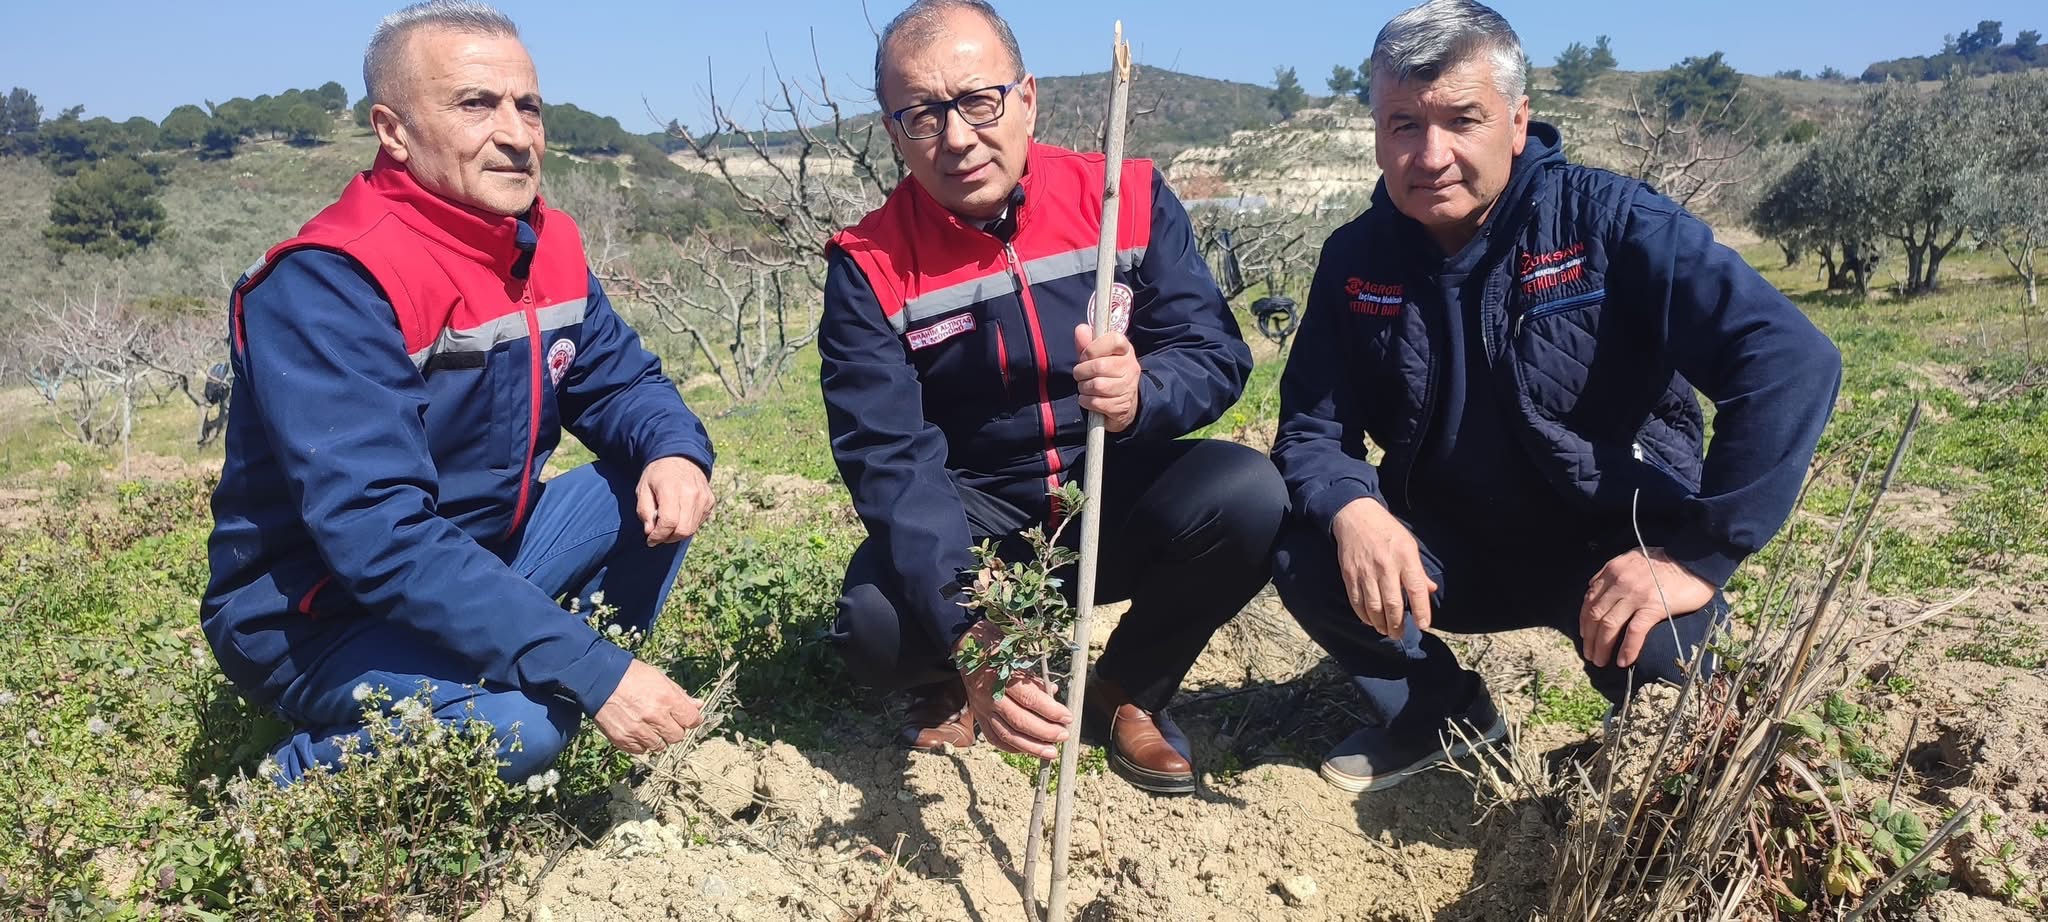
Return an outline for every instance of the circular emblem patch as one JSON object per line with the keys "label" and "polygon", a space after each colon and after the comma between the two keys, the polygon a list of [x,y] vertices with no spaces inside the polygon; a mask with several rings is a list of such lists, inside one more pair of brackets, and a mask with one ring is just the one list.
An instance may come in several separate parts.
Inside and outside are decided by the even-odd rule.
{"label": "circular emblem patch", "polygon": [[[1128,329],[1133,299],[1132,289],[1120,282],[1112,282],[1109,326],[1114,332],[1125,333]],[[1092,321],[1095,311],[1095,300],[1092,294],[1088,306],[1088,315]]]}
{"label": "circular emblem patch", "polygon": [[559,339],[550,347],[547,357],[547,368],[553,385],[559,385],[573,363],[576,355],[576,347],[573,341],[566,339]]}

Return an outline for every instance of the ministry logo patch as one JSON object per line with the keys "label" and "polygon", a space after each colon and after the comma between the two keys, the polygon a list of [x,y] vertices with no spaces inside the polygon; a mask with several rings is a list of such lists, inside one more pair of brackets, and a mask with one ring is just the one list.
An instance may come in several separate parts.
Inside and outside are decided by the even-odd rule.
{"label": "ministry logo patch", "polygon": [[550,348],[547,357],[547,369],[550,376],[552,385],[559,385],[565,375],[573,364],[577,351],[575,343],[571,340],[565,338],[556,341]]}

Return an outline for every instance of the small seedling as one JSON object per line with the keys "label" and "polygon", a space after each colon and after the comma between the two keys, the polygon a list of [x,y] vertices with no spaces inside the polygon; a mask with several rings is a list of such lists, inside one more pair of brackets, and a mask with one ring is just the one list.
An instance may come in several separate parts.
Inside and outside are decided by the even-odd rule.
{"label": "small seedling", "polygon": [[[1001,559],[995,541],[985,541],[974,549],[976,567],[960,574],[959,581],[967,587],[964,606],[981,612],[984,618],[1002,630],[1002,638],[991,645],[968,638],[959,652],[958,666],[965,672],[992,670],[997,678],[994,694],[1000,700],[1012,675],[1034,672],[1051,688],[1063,674],[1056,667],[1057,655],[1068,651],[1075,610],[1061,590],[1064,580],[1053,574],[1078,560],[1078,552],[1059,544],[1065,525],[1077,520],[1085,501],[1080,487],[1068,483],[1048,493],[1062,516],[1060,524],[1048,536],[1043,527],[1034,527],[1023,534],[1033,554],[1031,560],[1012,564]],[[1038,760],[1021,887],[1027,912],[1037,919],[1033,890],[1048,795],[1052,793],[1051,760]],[[1071,791],[1060,791],[1060,797],[1071,797]]]}
{"label": "small seedling", "polygon": [[1053,657],[1067,648],[1075,610],[1061,591],[1065,580],[1052,574],[1076,562],[1077,552],[1058,543],[1067,523],[1074,521],[1083,503],[1079,488],[1069,484],[1049,493],[1065,515],[1060,525],[1049,536],[1041,526],[1023,533],[1034,559],[1016,565],[1002,560],[994,540],[986,540],[973,549],[976,567],[959,575],[968,588],[964,607],[980,611],[985,619],[1002,630],[1002,638],[993,645],[983,645],[970,636],[961,647],[959,664],[964,671],[992,669],[999,680],[994,694],[999,698],[1004,694],[1004,684],[1016,673],[1036,670],[1048,684],[1054,682]]}

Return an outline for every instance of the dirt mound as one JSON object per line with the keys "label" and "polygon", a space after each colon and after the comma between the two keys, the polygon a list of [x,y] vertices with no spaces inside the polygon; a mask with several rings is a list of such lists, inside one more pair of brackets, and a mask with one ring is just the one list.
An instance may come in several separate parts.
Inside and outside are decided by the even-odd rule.
{"label": "dirt mound", "polygon": [[[1566,815],[1561,800],[1493,798],[1456,771],[1427,772],[1390,791],[1352,797],[1326,785],[1315,770],[1324,747],[1357,724],[1351,691],[1269,595],[1224,630],[1199,662],[1173,712],[1194,743],[1201,788],[1189,798],[1154,798],[1103,772],[1078,778],[1069,900],[1079,918],[1093,920],[1522,920],[1544,906]],[[1031,793],[1029,774],[984,744],[947,757],[894,750],[888,715],[854,714],[817,750],[741,739],[707,741],[670,774],[688,782],[615,791],[614,828],[593,847],[572,850],[533,887],[515,887],[472,921],[700,919],[767,920],[1012,919],[1023,913],[1018,887]],[[1972,699],[1950,684],[1925,683],[1915,695],[1916,705],[1954,716],[1938,732],[1922,725],[1919,766],[1928,797],[2037,784],[2048,756],[2037,749],[2040,721],[1984,722],[1993,687],[2026,712],[2048,698],[2018,699],[2044,684],[2007,668],[1967,677],[1976,664],[1944,663],[1960,686],[1977,685]],[[1568,756],[1586,759],[1595,778],[1614,772],[1631,795],[1677,695],[1655,688],[1642,691],[1611,755],[1591,753],[1586,733],[1553,723],[1520,733],[1517,764],[1540,767]],[[1579,667],[1570,646],[1548,631],[1452,639],[1485,675],[1505,713],[1525,721],[1535,708],[1531,688],[1567,679]],[[2004,905],[1956,892],[1931,905],[1927,919],[1999,919]],[[2023,836],[2040,817],[2015,809],[2004,829]],[[1943,857],[1943,870],[1971,868],[1969,857]],[[1962,769],[1937,770],[1951,748]],[[1978,861],[1982,877],[1998,868]]]}
{"label": "dirt mound", "polygon": [[[984,743],[954,756],[911,754],[889,748],[890,724],[881,714],[850,722],[838,751],[802,751],[783,743],[710,740],[687,759],[693,794],[657,799],[649,788],[615,792],[617,824],[596,846],[571,852],[531,890],[516,887],[473,920],[771,919],[1016,918],[1023,912],[1017,886],[1031,798],[1030,778]],[[1191,798],[1153,798],[1106,772],[1078,778],[1069,902],[1088,920],[1259,919],[1352,920],[1502,917],[1465,892],[1474,872],[1476,811],[1470,785],[1451,772],[1427,773],[1391,793],[1354,798],[1324,784],[1314,771],[1314,755],[1261,750],[1234,766],[1232,748],[1265,724],[1295,693],[1288,684],[1317,665],[1284,613],[1271,606],[1248,615],[1200,664],[1194,690],[1176,711],[1194,743],[1203,784]],[[1250,679],[1253,692],[1203,701],[1216,686],[1236,692]],[[1342,693],[1311,679],[1321,693]]]}

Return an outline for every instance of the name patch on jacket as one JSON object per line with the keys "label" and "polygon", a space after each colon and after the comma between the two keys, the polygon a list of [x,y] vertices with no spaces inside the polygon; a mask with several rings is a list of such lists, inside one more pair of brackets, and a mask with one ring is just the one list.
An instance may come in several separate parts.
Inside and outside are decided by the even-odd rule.
{"label": "name patch on jacket", "polygon": [[1540,254],[1525,253],[1521,258],[1518,270],[1518,283],[1524,295],[1541,293],[1583,279],[1585,272],[1585,245],[1581,241],[1555,251]]}
{"label": "name patch on jacket", "polygon": [[962,313],[924,327],[908,331],[907,338],[912,350],[922,350],[976,329],[977,325],[975,318],[972,314]]}
{"label": "name patch on jacket", "polygon": [[1404,285],[1397,283],[1375,283],[1352,277],[1346,281],[1346,292],[1351,297],[1350,306],[1351,313],[1381,317],[1392,317],[1401,315],[1406,300]]}

